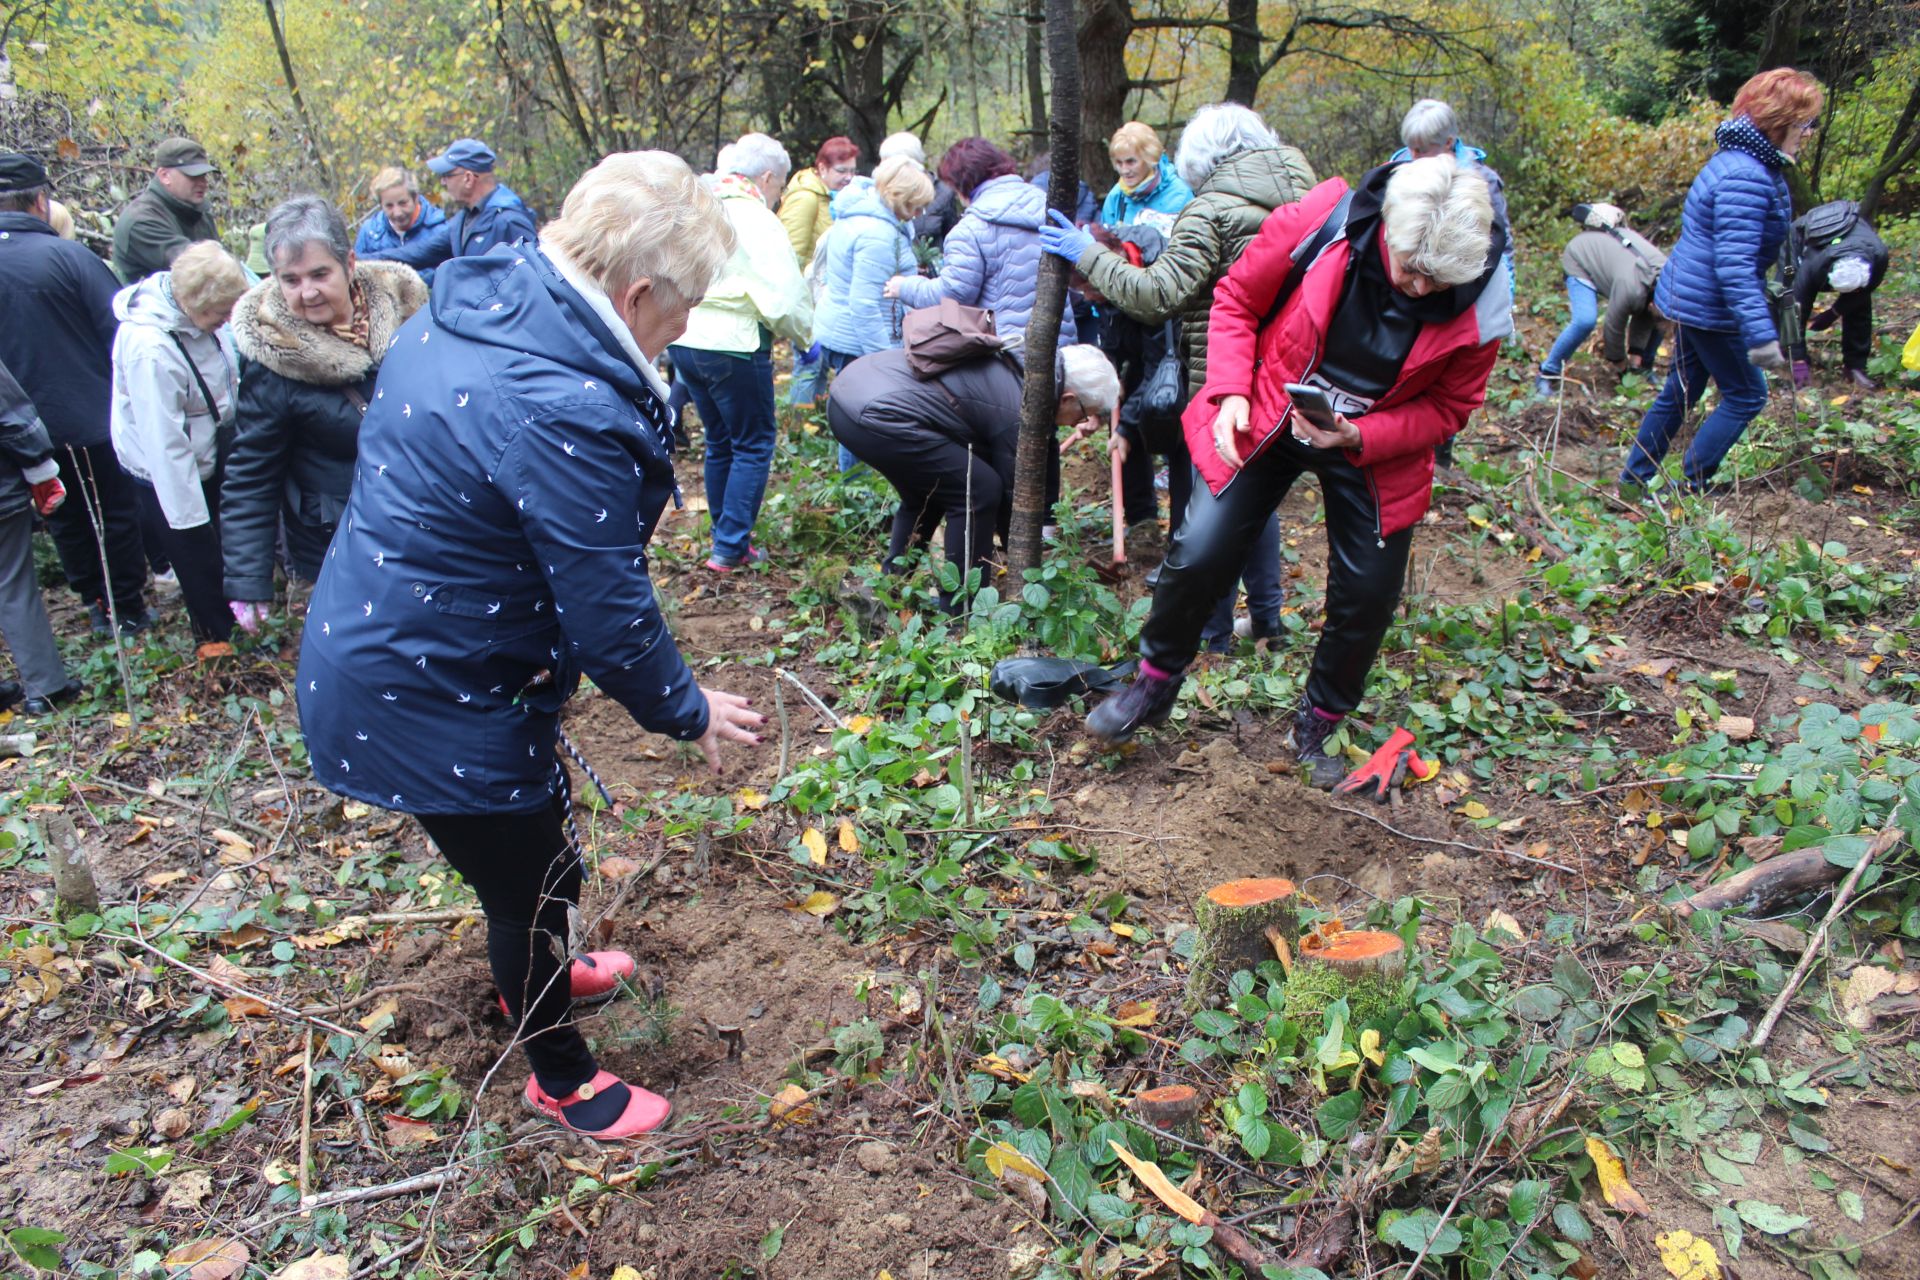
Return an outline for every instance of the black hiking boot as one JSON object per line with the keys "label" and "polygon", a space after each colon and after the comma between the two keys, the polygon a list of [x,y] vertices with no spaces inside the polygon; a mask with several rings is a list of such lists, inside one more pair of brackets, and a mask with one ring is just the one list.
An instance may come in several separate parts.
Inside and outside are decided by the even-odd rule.
{"label": "black hiking boot", "polygon": [[1148,673],[1143,667],[1125,688],[1099,704],[1087,717],[1086,726],[1089,733],[1110,745],[1117,745],[1131,739],[1139,729],[1163,723],[1169,718],[1183,680],[1181,675],[1156,675]]}
{"label": "black hiking boot", "polygon": [[1331,790],[1347,773],[1344,762],[1325,753],[1325,743],[1341,725],[1341,718],[1329,719],[1304,701],[1295,713],[1292,737],[1297,761],[1306,768],[1310,785],[1323,790]]}

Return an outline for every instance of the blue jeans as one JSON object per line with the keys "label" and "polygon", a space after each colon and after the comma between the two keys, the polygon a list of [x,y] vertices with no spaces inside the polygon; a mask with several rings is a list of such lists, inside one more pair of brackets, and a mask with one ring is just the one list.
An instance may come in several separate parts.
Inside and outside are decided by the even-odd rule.
{"label": "blue jeans", "polygon": [[766,490],[777,430],[775,401],[770,350],[764,349],[744,355],[673,346],[670,350],[675,369],[688,388],[705,430],[704,487],[713,530],[712,557],[722,564],[739,564],[747,555],[753,529]]}
{"label": "blue jeans", "polygon": [[[823,371],[823,376],[836,375],[845,367],[859,357],[823,347],[818,365]],[[848,472],[860,464],[858,459],[843,443],[838,448],[838,470],[842,473]]]}
{"label": "blue jeans", "polygon": [[1648,484],[1655,475],[1687,413],[1698,403],[1710,378],[1719,387],[1720,403],[1699,425],[1683,459],[1683,476],[1690,489],[1705,486],[1752,419],[1766,406],[1767,386],[1763,372],[1748,361],[1746,346],[1740,334],[1675,325],[1674,354],[1668,378],[1645,415],[1619,482]]}
{"label": "blue jeans", "polygon": [[1540,368],[1541,373],[1550,377],[1560,375],[1565,363],[1589,338],[1597,326],[1597,294],[1593,286],[1584,280],[1569,276],[1566,281],[1571,313],[1570,321],[1560,334]]}
{"label": "blue jeans", "polygon": [[1202,645],[1210,651],[1225,652],[1233,646],[1234,607],[1242,584],[1245,588],[1250,618],[1257,636],[1278,635],[1283,597],[1280,562],[1280,536],[1277,512],[1268,518],[1247,553],[1237,584],[1230,587],[1214,607],[1201,638]]}

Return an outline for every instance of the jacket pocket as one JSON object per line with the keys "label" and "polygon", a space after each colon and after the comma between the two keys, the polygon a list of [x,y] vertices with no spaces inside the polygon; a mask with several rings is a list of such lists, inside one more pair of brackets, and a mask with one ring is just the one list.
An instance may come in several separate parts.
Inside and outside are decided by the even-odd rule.
{"label": "jacket pocket", "polygon": [[492,619],[499,616],[503,608],[503,601],[488,598],[486,594],[466,587],[446,583],[428,584],[415,582],[414,589],[426,602],[430,602],[439,613],[467,618]]}

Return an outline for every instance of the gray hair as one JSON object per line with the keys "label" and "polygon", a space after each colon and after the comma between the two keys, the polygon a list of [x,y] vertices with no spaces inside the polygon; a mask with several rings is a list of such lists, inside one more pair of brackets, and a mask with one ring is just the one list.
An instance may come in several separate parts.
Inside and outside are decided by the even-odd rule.
{"label": "gray hair", "polygon": [[776,172],[783,181],[792,169],[790,157],[782,145],[769,135],[756,132],[745,134],[735,142],[722,147],[716,160],[715,172],[719,174],[735,174],[755,179],[770,171]]}
{"label": "gray hair", "polygon": [[1406,269],[1428,277],[1443,289],[1476,280],[1486,269],[1491,248],[1492,206],[1488,184],[1478,173],[1458,165],[1450,156],[1438,155],[1408,162],[1395,167],[1387,185],[1381,213],[1387,245]]}
{"label": "gray hair", "polygon": [[1444,101],[1428,98],[1416,102],[1403,117],[1400,131],[1403,144],[1416,155],[1438,151],[1446,148],[1460,136],[1460,126],[1458,118],[1451,106]]}
{"label": "gray hair", "polygon": [[1109,359],[1100,347],[1090,344],[1072,344],[1060,349],[1059,355],[1062,374],[1059,392],[1062,396],[1072,393],[1088,413],[1110,419],[1118,405],[1121,392],[1121,383]]}
{"label": "gray hair", "polygon": [[881,142],[878,151],[878,159],[883,161],[896,156],[907,157],[924,168],[928,162],[922,141],[916,134],[906,131],[891,134]]}
{"label": "gray hair", "polygon": [[288,199],[271,211],[266,220],[263,253],[268,263],[277,270],[284,254],[297,257],[308,244],[319,243],[345,268],[350,253],[351,243],[345,222],[340,214],[331,204],[314,195],[301,195]]}
{"label": "gray hair", "polygon": [[1181,135],[1175,158],[1176,170],[1189,187],[1197,191],[1221,161],[1243,151],[1280,146],[1279,138],[1254,111],[1237,103],[1225,102],[1201,107],[1187,124]]}
{"label": "gray hair", "polygon": [[26,189],[0,194],[0,211],[32,213],[43,195],[51,200],[51,185],[42,185]]}

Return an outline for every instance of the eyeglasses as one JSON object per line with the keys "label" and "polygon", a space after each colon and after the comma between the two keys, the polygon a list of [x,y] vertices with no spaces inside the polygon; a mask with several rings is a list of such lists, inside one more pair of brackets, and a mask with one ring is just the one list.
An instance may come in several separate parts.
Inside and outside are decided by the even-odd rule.
{"label": "eyeglasses", "polygon": [[829,171],[836,174],[849,175],[856,175],[858,171],[856,162],[847,164],[831,166]]}
{"label": "eyeglasses", "polygon": [[1802,135],[1809,135],[1817,131],[1819,124],[1818,118],[1803,122],[1799,127]]}

